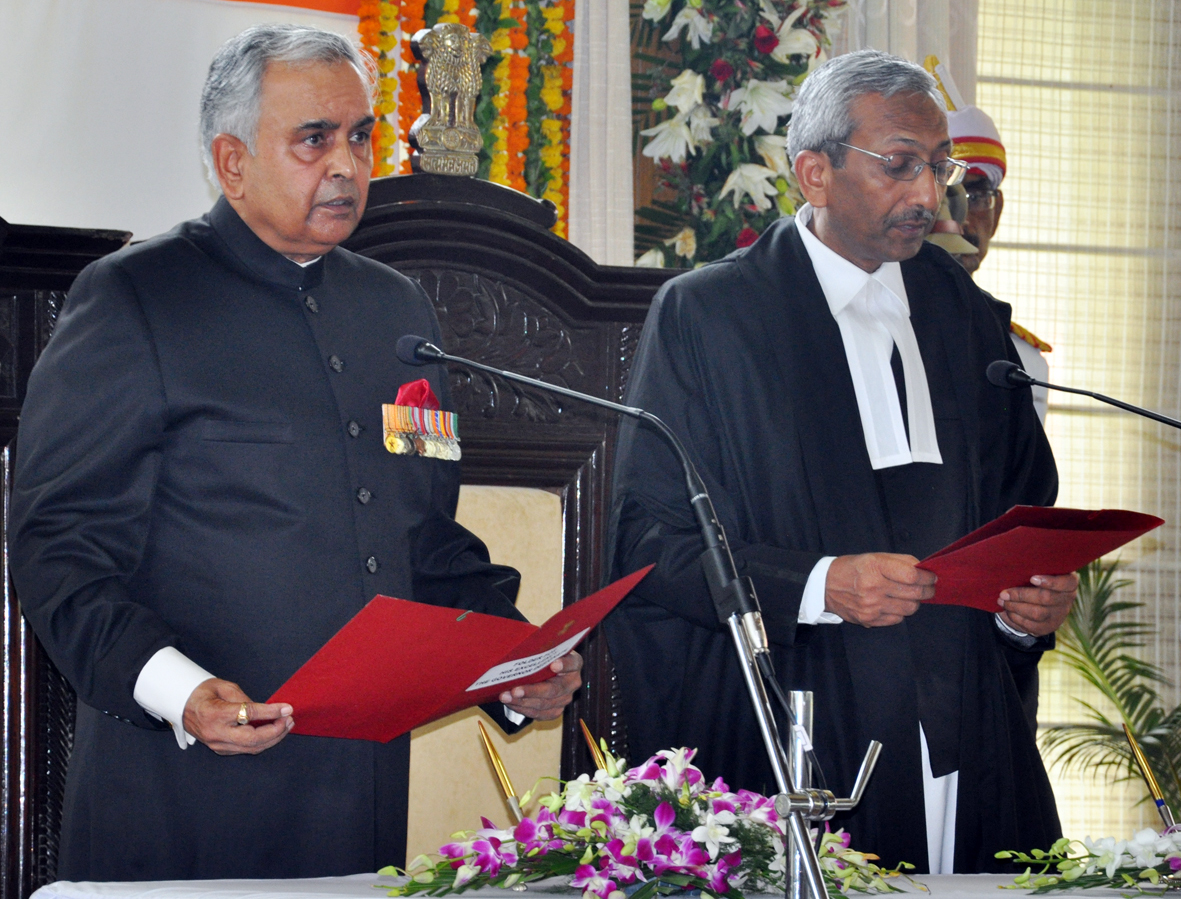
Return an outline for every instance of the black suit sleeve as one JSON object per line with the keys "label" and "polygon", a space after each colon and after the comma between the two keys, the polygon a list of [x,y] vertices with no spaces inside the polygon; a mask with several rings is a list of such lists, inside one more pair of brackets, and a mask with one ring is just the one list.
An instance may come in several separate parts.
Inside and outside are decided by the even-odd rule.
{"label": "black suit sleeve", "polygon": [[160,648],[180,642],[159,616],[128,596],[127,578],[140,565],[147,539],[151,505],[161,462],[164,397],[154,349],[131,284],[118,265],[99,263],[84,270],[69,294],[52,337],[31,376],[18,436],[9,532],[12,577],[24,613],[52,659],[87,704],[142,726],[159,727],[132,698],[139,670]]}

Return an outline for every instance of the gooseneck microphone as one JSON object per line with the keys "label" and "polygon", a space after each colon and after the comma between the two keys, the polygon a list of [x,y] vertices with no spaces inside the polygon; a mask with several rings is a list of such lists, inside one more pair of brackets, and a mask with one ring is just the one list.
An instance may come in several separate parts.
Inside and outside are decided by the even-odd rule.
{"label": "gooseneck microphone", "polygon": [[1038,386],[1069,393],[1086,396],[1168,425],[1181,430],[1181,422],[1168,416],[1091,391],[1052,384],[1033,378],[1017,364],[1007,360],[996,360],[988,365],[985,373],[988,381],[995,386],[1010,389],[1025,386]]}

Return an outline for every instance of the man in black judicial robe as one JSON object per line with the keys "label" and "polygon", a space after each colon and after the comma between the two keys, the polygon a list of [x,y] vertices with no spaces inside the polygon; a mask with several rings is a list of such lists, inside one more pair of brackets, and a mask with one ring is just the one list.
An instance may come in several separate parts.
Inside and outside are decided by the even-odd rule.
{"label": "man in black judicial robe", "polygon": [[[11,512],[11,570],[24,611],[51,657],[78,692],[77,726],[66,786],[58,878],[109,880],[326,876],[404,864],[409,737],[383,744],[288,734],[300,709],[257,701],[269,695],[377,593],[513,617],[518,574],[490,562],[481,542],[454,522],[460,471],[455,461],[389,454],[383,446],[382,403],[394,403],[400,384],[426,376],[445,410],[450,398],[442,368],[414,369],[397,362],[392,346],[404,332],[440,337],[431,303],[416,282],[335,246],[356,227],[366,200],[373,121],[363,62],[346,39],[313,29],[262,25],[228,42],[213,64],[203,104],[204,146],[225,193],[208,215],[88,266],[72,288],[51,339],[31,376],[19,434]],[[579,683],[580,658],[571,653],[544,684],[503,694],[487,711],[510,733],[525,717],[556,718]],[[165,686],[161,659],[191,676],[174,707],[152,701]],[[260,113],[254,127],[218,118],[217,109],[238,113],[252,102]],[[390,634],[390,651],[415,634]],[[187,733],[203,744],[177,748]]]}
{"label": "man in black judicial robe", "polygon": [[[997,849],[1045,846],[1060,834],[1052,793],[1001,649],[1010,641],[1036,652],[1036,635],[1052,633],[1068,612],[1076,582],[1072,574],[1004,591],[1004,622],[1027,636],[1008,635],[990,613],[954,606],[922,606],[938,589],[931,574],[914,567],[915,562],[1017,504],[1051,504],[1057,489],[1056,467],[1027,393],[989,386],[983,371],[994,359],[1016,358],[1008,336],[1008,308],[983,295],[949,255],[921,241],[943,196],[934,172],[950,149],[943,115],[925,85],[886,94],[876,70],[856,85],[843,132],[795,135],[824,95],[823,67],[804,84],[791,124],[795,170],[810,207],[812,233],[841,257],[869,273],[898,260],[925,374],[942,462],[872,468],[842,335],[795,220],[780,220],[751,247],[666,283],[649,311],[625,400],[661,416],[687,445],[735,552],[738,573],[754,579],[782,686],[815,693],[815,746],[830,789],[846,796],[870,738],[885,746],[862,806],[832,823],[849,829],[855,848],[928,869],[919,723],[926,735],[933,778],[959,771],[954,821],[954,871],[994,870]],[[728,634],[718,623],[699,562],[703,547],[689,507],[678,464],[654,432],[628,422],[621,427],[612,522],[612,560],[616,575],[653,562],[657,567],[605,623],[621,686],[633,762],[669,746],[693,746],[706,777],[721,775],[731,787],[777,792]],[[842,623],[797,624],[804,588],[816,564],[835,555],[824,585],[825,608]],[[871,52],[835,59],[826,66],[873,67],[885,56]],[[839,142],[886,158],[836,150]]]}

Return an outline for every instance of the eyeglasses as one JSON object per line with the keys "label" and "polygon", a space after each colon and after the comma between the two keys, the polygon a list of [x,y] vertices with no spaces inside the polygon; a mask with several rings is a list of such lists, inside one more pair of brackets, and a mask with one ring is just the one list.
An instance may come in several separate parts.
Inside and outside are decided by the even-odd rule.
{"label": "eyeglasses", "polygon": [[970,211],[982,211],[991,210],[995,207],[997,190],[990,188],[971,190],[966,192],[968,207]]}
{"label": "eyeglasses", "polygon": [[855,150],[884,162],[883,171],[893,180],[907,182],[916,180],[924,168],[930,168],[938,185],[951,186],[961,182],[967,171],[968,165],[962,161],[949,158],[933,163],[928,162],[914,155],[908,154],[894,154],[885,156],[845,143],[837,142],[839,146]]}

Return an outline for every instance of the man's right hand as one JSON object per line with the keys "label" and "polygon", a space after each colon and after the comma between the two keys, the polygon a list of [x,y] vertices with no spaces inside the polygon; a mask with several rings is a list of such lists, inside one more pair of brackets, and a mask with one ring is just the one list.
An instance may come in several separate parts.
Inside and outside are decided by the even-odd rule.
{"label": "man's right hand", "polygon": [[[211,678],[196,686],[185,705],[183,726],[188,733],[220,755],[257,754],[273,746],[283,739],[294,725],[292,707],[287,703],[265,704],[251,702],[244,692],[234,683],[218,678]],[[239,724],[238,716],[244,702],[246,706],[248,724]]]}
{"label": "man's right hand", "polygon": [[909,555],[880,553],[840,556],[833,560],[827,574],[825,589],[826,610],[835,613],[844,621],[869,627],[894,625],[918,611],[923,600],[934,598],[936,577],[933,573],[917,568],[918,559]]}

